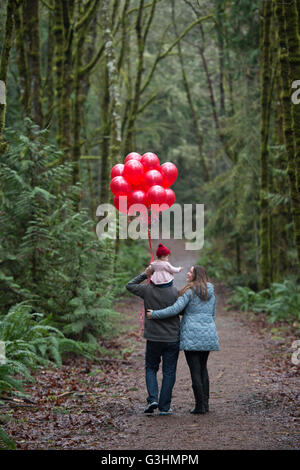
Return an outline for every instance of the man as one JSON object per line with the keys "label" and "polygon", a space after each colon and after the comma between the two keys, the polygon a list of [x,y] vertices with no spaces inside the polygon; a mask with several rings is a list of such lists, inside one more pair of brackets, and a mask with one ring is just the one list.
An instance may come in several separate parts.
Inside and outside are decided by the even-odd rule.
{"label": "man", "polygon": [[[172,317],[161,320],[153,321],[147,319],[145,314],[144,325],[144,337],[147,341],[146,342],[145,367],[146,371],[146,383],[148,394],[147,401],[147,405],[144,411],[147,414],[152,414],[157,407],[162,415],[168,415],[172,414],[171,404],[172,392],[176,377],[176,370],[179,352],[180,321],[179,316]],[[155,285],[153,283],[147,284],[140,284],[152,274],[153,270],[149,266],[145,272],[139,275],[129,282],[126,287],[130,292],[144,299],[144,304],[145,312],[149,309],[161,309],[170,306],[177,300],[178,294],[177,289],[173,286],[173,282],[167,284]],[[158,387],[157,374],[162,357],[162,371],[163,377],[161,389],[159,394]]]}

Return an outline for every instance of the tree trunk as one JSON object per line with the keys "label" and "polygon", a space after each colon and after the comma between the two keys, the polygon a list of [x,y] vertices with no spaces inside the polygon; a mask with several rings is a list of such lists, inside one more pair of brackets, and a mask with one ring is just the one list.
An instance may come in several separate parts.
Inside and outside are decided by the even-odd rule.
{"label": "tree trunk", "polygon": [[[273,221],[274,229],[273,246],[272,250],[273,254],[273,260],[272,264],[273,270],[273,282],[280,282],[285,276],[285,274],[288,270],[288,261],[287,257],[288,249],[288,235],[287,231],[288,217],[288,209],[285,203],[277,204],[273,211]],[[274,168],[279,171],[276,172],[274,180],[274,189],[275,193],[281,196],[285,195],[287,192],[287,181],[285,175],[282,175],[286,168],[286,152],[282,148],[284,145],[284,141],[283,126],[284,128],[282,105],[280,97],[281,92],[280,87],[279,73],[278,72],[276,83],[277,83],[275,101],[276,105],[275,110],[275,140],[276,146],[280,147],[278,156],[274,162]]]}
{"label": "tree trunk", "polygon": [[110,27],[108,12],[108,7],[109,3],[108,0],[103,0],[101,8],[101,22],[103,31],[104,47],[105,54],[107,65],[107,71],[108,89],[110,105],[110,129],[109,160],[109,164],[113,165],[116,163],[120,153],[121,141],[121,110],[119,88],[119,79],[112,34]]}
{"label": "tree trunk", "polygon": [[72,56],[73,28],[72,19],[74,7],[74,0],[68,0],[68,3],[61,0],[55,0],[55,18],[54,25],[55,47],[56,83],[56,91],[58,123],[57,130],[57,140],[59,145],[64,151],[63,161],[67,159],[71,160],[71,129],[72,125],[71,120],[71,95],[73,83],[72,70]]}
{"label": "tree trunk", "polygon": [[[135,137],[135,124],[137,119],[141,94],[142,92],[142,78],[144,70],[144,52],[148,34],[154,16],[157,0],[153,0],[150,12],[147,18],[143,18],[144,0],[140,0],[135,27],[137,42],[137,65],[136,78],[134,88],[134,93],[129,110],[129,114],[125,136],[125,154],[135,149],[136,144]],[[145,25],[143,30],[144,23]]]}
{"label": "tree trunk", "polygon": [[71,152],[72,142],[71,138],[72,120],[72,106],[71,95],[73,88],[72,54],[73,38],[74,38],[73,23],[74,20],[73,15],[75,3],[75,0],[68,0],[68,2],[62,1],[64,32],[64,72],[63,70],[64,77],[63,94],[61,102],[62,110],[62,127],[64,144],[66,147],[66,157],[71,159]]}
{"label": "tree trunk", "polygon": [[[85,57],[85,63],[89,63],[92,59],[94,55],[97,36],[97,16],[94,11],[92,11],[86,21],[84,27],[82,27],[75,33],[74,72],[74,85],[73,93],[74,97],[73,112],[73,156],[74,169],[73,174],[73,184],[80,180],[80,161],[82,142],[82,132],[85,128],[85,116],[83,108],[89,92],[90,84],[90,76],[89,72],[82,73],[82,69],[83,63],[82,58]],[[81,4],[79,8],[80,16],[81,18],[84,14],[84,8]],[[91,181],[91,170],[90,161],[88,160],[89,181]]]}
{"label": "tree trunk", "polygon": [[[300,15],[300,10],[298,13],[296,0],[289,0],[289,2],[283,2],[283,8],[285,16],[287,41],[288,56],[290,71],[290,86],[295,81],[300,79],[300,39],[298,31],[298,15]],[[296,183],[297,185],[299,195],[300,193],[300,105],[292,105],[292,126],[295,150]]]}
{"label": "tree trunk", "polygon": [[222,15],[224,12],[224,5],[223,0],[217,0],[217,18],[219,27],[217,29],[218,48],[219,62],[219,79],[220,101],[220,114],[221,116],[225,114],[225,101],[224,78],[224,43],[223,34],[220,29],[222,24]]}
{"label": "tree trunk", "polygon": [[283,110],[284,133],[288,162],[287,171],[289,179],[291,206],[291,210],[293,219],[295,244],[297,251],[299,264],[300,262],[300,197],[297,185],[296,171],[295,152],[295,141],[293,137],[292,116],[292,110],[293,104],[291,98],[291,82],[289,61],[287,53],[286,29],[284,17],[283,6],[281,0],[276,0],[275,7],[275,12],[277,20],[277,28],[279,51],[280,72],[281,86],[281,99]]}
{"label": "tree trunk", "polygon": [[270,116],[270,107],[271,97],[270,93],[271,87],[271,79],[270,75],[271,69],[271,44],[270,40],[272,11],[272,6],[271,2],[264,2],[261,23],[261,117],[260,130],[261,140],[260,163],[260,273],[261,275],[259,284],[261,289],[268,288],[271,282],[270,244],[270,218],[269,205],[267,200],[265,194],[269,192],[269,174],[268,163],[269,157],[268,148]]}
{"label": "tree trunk", "polygon": [[42,88],[41,87],[40,40],[39,25],[39,0],[23,0],[23,20],[24,38],[26,46],[26,51],[28,63],[29,81],[29,88],[31,105],[30,114],[31,119],[42,128],[43,122],[42,103],[41,92]]}
{"label": "tree trunk", "polygon": [[63,129],[62,99],[64,86],[64,34],[63,17],[62,4],[61,0],[55,0],[55,13],[54,26],[55,48],[55,57],[56,79],[55,87],[56,89],[57,113],[58,122],[57,123],[57,142],[60,147],[64,147],[66,143],[64,140]]}
{"label": "tree trunk", "polygon": [[31,105],[30,102],[30,80],[28,66],[28,61],[24,35],[22,6],[20,3],[14,15],[15,27],[15,33],[16,55],[16,61],[18,69],[19,75],[20,97],[20,101],[21,107],[25,116],[30,116]]}
{"label": "tree trunk", "polygon": [[[237,156],[235,153],[230,147],[222,130],[217,109],[217,105],[214,91],[213,84],[210,73],[208,68],[208,64],[205,56],[204,47],[200,46],[198,49],[201,57],[206,77],[209,92],[210,100],[212,111],[213,119],[218,136],[223,147],[225,153],[229,159],[232,163],[237,160]],[[202,33],[202,37],[204,37],[204,33],[203,30],[202,25],[198,25]]]}
{"label": "tree trunk", "polygon": [[12,45],[13,23],[13,15],[16,9],[15,0],[7,0],[6,17],[5,29],[4,36],[1,53],[0,64],[0,154],[5,152],[7,145],[7,143],[3,141],[3,137],[2,136],[5,125],[6,101],[6,87],[8,71],[9,58]]}
{"label": "tree trunk", "polygon": [[142,20],[143,16],[144,0],[140,0],[139,4],[139,8],[135,27],[137,40],[137,68],[133,99],[132,99],[129,113],[129,117],[127,123],[127,129],[125,141],[125,152],[126,154],[135,149],[135,123],[137,115],[139,104],[141,88],[143,70],[144,58],[144,49],[145,45],[143,40],[142,29]]}
{"label": "tree trunk", "polygon": [[[203,153],[203,137],[200,125],[195,107],[193,101],[190,88],[185,69],[184,64],[183,56],[180,42],[178,42],[177,46],[182,75],[184,87],[186,92],[187,98],[190,108],[192,116],[196,140],[198,149],[199,159],[201,163],[203,171],[203,176],[204,182],[209,181],[209,174],[206,162]],[[176,26],[174,7],[174,0],[172,2],[172,17],[173,25],[176,37],[178,37],[177,24]]]}
{"label": "tree trunk", "polygon": [[48,17],[48,27],[47,50],[46,77],[44,79],[43,93],[44,109],[44,126],[47,127],[52,119],[54,107],[54,85],[53,62],[54,57],[53,50],[53,45],[55,40],[53,28],[54,22],[53,12],[49,10]]}
{"label": "tree trunk", "polygon": [[103,87],[102,85],[101,108],[101,132],[102,136],[101,149],[101,175],[100,179],[101,183],[100,192],[100,204],[107,202],[109,197],[109,192],[108,188],[109,182],[109,150],[110,128],[110,120],[109,107],[110,101],[109,88],[108,81],[109,83],[108,75],[107,64],[105,59],[105,67],[103,71],[104,78],[102,80]]}
{"label": "tree trunk", "polygon": [[[106,74],[107,85],[107,89],[109,97],[110,107],[110,136],[108,160],[106,162],[105,172],[106,180],[102,182],[108,189],[108,174],[110,167],[116,163],[120,153],[121,143],[121,109],[119,91],[119,77],[115,53],[112,32],[108,14],[109,8],[109,0],[102,0],[101,10],[101,21],[103,36],[107,75]],[[115,246],[113,267],[116,268],[119,249],[119,236],[117,235]]]}

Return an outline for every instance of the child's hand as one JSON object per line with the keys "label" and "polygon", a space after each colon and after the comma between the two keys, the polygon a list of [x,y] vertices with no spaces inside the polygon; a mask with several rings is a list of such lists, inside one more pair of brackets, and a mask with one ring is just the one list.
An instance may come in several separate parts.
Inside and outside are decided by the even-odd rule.
{"label": "child's hand", "polygon": [[152,319],[152,314],[153,310],[149,309],[148,309],[146,313],[147,319]]}
{"label": "child's hand", "polygon": [[152,266],[150,265],[146,268],[145,273],[147,276],[148,277],[149,277],[153,274],[154,270]]}
{"label": "child's hand", "polygon": [[183,267],[179,267],[179,272],[181,272],[184,268]]}

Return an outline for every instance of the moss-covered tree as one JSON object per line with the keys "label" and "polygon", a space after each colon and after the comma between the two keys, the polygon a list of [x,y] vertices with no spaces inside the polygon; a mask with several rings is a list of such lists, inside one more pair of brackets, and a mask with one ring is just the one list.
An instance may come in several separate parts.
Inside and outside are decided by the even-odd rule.
{"label": "moss-covered tree", "polygon": [[6,89],[8,70],[10,53],[12,45],[12,41],[13,31],[14,27],[13,16],[16,10],[16,5],[15,0],[8,0],[7,3],[5,28],[3,41],[0,60],[0,154],[4,152],[7,146],[3,139],[3,132],[5,125],[6,101]]}
{"label": "moss-covered tree", "polygon": [[28,65],[30,104],[30,112],[29,117],[42,128],[43,123],[42,100],[41,91],[42,93],[41,80],[40,31],[39,10],[39,0],[23,0],[23,27],[26,52]]}
{"label": "moss-covered tree", "polygon": [[293,113],[292,109],[293,105],[291,98],[291,72],[288,53],[287,32],[287,26],[283,8],[283,3],[279,0],[275,0],[275,12],[277,21],[277,25],[279,52],[280,76],[281,82],[281,96],[283,111],[284,132],[288,163],[287,170],[289,181],[291,205],[291,209],[293,221],[295,245],[296,245],[298,256],[298,260],[300,263],[300,196],[297,184],[297,172],[295,156],[296,151],[293,126]]}
{"label": "moss-covered tree", "polygon": [[270,213],[268,201],[265,194],[269,192],[269,153],[268,149],[269,137],[270,115],[271,103],[271,35],[272,13],[272,2],[264,2],[261,21],[261,111],[260,132],[261,138],[260,161],[260,276],[260,287],[265,288],[269,287],[271,282],[271,269],[270,246]]}
{"label": "moss-covered tree", "polygon": [[[180,66],[181,68],[182,78],[184,86],[192,117],[193,124],[198,150],[199,159],[203,170],[203,178],[205,182],[209,181],[209,173],[207,163],[206,163],[203,151],[203,133],[202,133],[196,109],[192,95],[187,75],[184,64],[184,61],[181,44],[182,43],[178,42],[177,47]],[[175,13],[175,5],[173,0],[172,3],[172,19],[175,35],[178,38],[178,30],[176,22]]]}

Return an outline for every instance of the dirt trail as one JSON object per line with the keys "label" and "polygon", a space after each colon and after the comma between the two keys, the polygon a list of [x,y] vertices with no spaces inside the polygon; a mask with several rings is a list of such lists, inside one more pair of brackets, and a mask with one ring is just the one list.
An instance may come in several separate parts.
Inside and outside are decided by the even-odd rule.
{"label": "dirt trail", "polygon": [[[138,313],[142,306],[142,300],[134,296],[126,297],[116,306],[123,326],[123,332],[120,337],[103,344],[115,355],[102,358],[101,364],[92,362],[85,358],[68,356],[61,368],[46,368],[35,372],[36,382],[26,384],[25,390],[34,401],[20,405],[15,404],[12,411],[9,406],[2,408],[2,413],[11,413],[6,429],[16,441],[18,449],[33,449],[158,450],[245,449],[297,449],[295,402],[297,386],[296,373],[288,359],[287,365],[269,373],[267,362],[268,349],[266,339],[256,329],[244,324],[236,313],[226,311],[224,307],[228,289],[221,284],[215,284],[217,301],[216,323],[220,340],[220,351],[210,353],[208,364],[210,383],[210,412],[204,415],[190,415],[189,410],[194,403],[189,372],[183,352],[180,352],[176,381],[172,399],[173,416],[146,416],[143,412],[146,402],[146,391],[144,373],[144,358],[145,340],[137,334],[139,329]],[[199,253],[185,251],[183,241],[165,241],[172,250],[171,264],[184,266],[184,271],[175,277],[177,287],[184,285],[188,268],[200,258]],[[283,395],[283,389],[289,392]]]}
{"label": "dirt trail", "polygon": [[[262,339],[230,314],[224,310],[224,286],[216,284],[217,309],[216,324],[220,340],[220,351],[211,353],[208,362],[208,368],[210,380],[210,410],[207,414],[194,416],[188,413],[193,404],[193,397],[189,372],[183,352],[180,352],[177,373],[177,379],[173,391],[172,407],[175,413],[171,416],[144,416],[143,411],[146,401],[146,394],[144,374],[144,356],[145,340],[136,341],[136,351],[130,357],[129,383],[133,386],[127,397],[127,408],[118,421],[118,433],[114,430],[106,432],[102,449],[153,449],[160,450],[171,449],[175,450],[228,449],[297,449],[297,442],[294,421],[280,396],[280,390],[276,390],[276,383],[272,385],[274,389],[274,400],[267,399],[265,391],[269,392],[270,382],[261,373],[265,357],[265,348]],[[192,251],[186,252],[182,241],[173,240],[164,242],[172,249],[171,263],[176,266],[182,265],[186,269],[179,275],[175,275],[177,287],[184,285],[188,268],[199,259],[199,254]],[[128,319],[137,323],[136,314],[142,304],[138,298],[132,297],[121,306]],[[162,377],[159,371],[159,384]]]}

